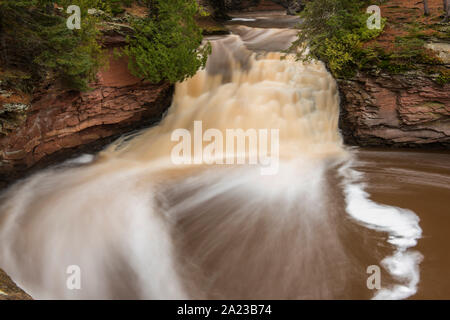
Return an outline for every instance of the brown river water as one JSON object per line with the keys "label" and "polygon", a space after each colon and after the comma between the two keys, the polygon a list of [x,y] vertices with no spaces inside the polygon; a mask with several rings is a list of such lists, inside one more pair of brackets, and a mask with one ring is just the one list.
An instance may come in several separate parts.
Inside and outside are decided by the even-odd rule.
{"label": "brown river water", "polygon": [[[386,299],[450,299],[450,254],[450,153],[403,150],[387,150],[352,148],[344,145],[338,128],[339,98],[335,81],[321,62],[302,63],[282,53],[295,38],[296,19],[277,13],[253,13],[235,17],[229,24],[232,35],[208,38],[214,48],[207,67],[191,79],[177,85],[172,105],[159,125],[120,139],[95,156],[87,155],[40,172],[13,186],[0,197],[0,266],[26,291],[37,299]],[[256,134],[245,137],[244,152],[237,145],[219,142],[229,131],[239,129]],[[80,287],[68,287],[68,279],[74,266],[79,270]],[[370,286],[374,270],[379,273],[380,286]]]}
{"label": "brown river water", "polygon": [[450,269],[450,237],[448,231],[450,227],[450,152],[429,152],[405,150],[374,150],[359,150],[357,169],[365,174],[367,183],[367,191],[376,202],[408,209],[416,213],[420,219],[420,226],[423,231],[422,237],[415,248],[425,256],[420,266],[420,280],[417,293],[412,299],[450,299],[450,277],[448,273]]}

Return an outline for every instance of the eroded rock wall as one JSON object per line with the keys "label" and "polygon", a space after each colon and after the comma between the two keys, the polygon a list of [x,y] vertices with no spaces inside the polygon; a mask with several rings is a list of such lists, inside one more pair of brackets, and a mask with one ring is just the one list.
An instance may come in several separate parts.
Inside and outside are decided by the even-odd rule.
{"label": "eroded rock wall", "polygon": [[345,139],[346,143],[361,146],[427,147],[441,147],[446,148],[450,147],[450,84],[439,85],[429,76],[421,72],[414,71],[403,75],[395,75],[381,74],[377,75],[359,74],[352,80],[338,80],[341,97],[341,117],[340,126]]}
{"label": "eroded rock wall", "polygon": [[[92,90],[85,93],[63,90],[55,86],[40,89],[30,97],[22,97],[24,106],[17,121],[9,126],[7,132],[0,133],[0,187],[20,177],[32,167],[38,164],[44,166],[68,157],[81,148],[89,151],[89,146],[98,149],[120,135],[130,131],[158,121],[170,105],[173,92],[173,86],[168,84],[151,84],[134,77],[128,71],[126,58],[114,59],[111,51],[109,67],[99,72],[97,82],[92,85]],[[5,106],[12,105],[4,103],[0,108],[4,110]],[[17,101],[21,99],[12,95]]]}

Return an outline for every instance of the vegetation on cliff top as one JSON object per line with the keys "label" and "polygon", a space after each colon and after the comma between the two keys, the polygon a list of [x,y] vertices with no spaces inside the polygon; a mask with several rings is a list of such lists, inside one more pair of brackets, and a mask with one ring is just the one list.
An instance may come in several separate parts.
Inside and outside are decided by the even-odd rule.
{"label": "vegetation on cliff top", "polygon": [[198,26],[194,18],[200,11],[199,6],[195,0],[154,0],[153,6],[158,9],[152,11],[148,17],[141,19],[133,19],[132,23],[135,33],[129,40],[129,44],[124,51],[131,59],[129,65],[133,74],[156,83],[163,81],[168,81],[172,83],[183,80],[194,75],[198,69],[204,67],[211,49],[209,44],[198,48],[203,38],[202,31]]}
{"label": "vegetation on cliff top", "polygon": [[[130,56],[130,68],[133,73],[147,80],[154,82],[167,81],[173,83],[191,76],[204,65],[209,52],[208,47],[197,50],[202,40],[201,29],[194,23],[194,16],[199,13],[199,8],[195,0],[142,0],[138,1],[126,0],[0,0],[0,79],[3,85],[30,92],[35,87],[44,83],[58,81],[68,88],[82,91],[87,90],[90,82],[94,80],[97,72],[106,60],[99,41],[102,19],[124,13],[124,8],[135,2],[150,9],[146,17],[130,17],[130,24],[135,28],[136,34],[129,39],[129,45],[124,52]],[[65,25],[70,15],[65,10],[71,5],[78,5],[81,10],[81,28],[71,30]],[[102,14],[88,14],[88,9],[96,9]]]}
{"label": "vegetation on cliff top", "polygon": [[305,8],[300,14],[302,21],[297,41],[292,45],[299,48],[299,58],[308,60],[312,58],[324,61],[329,67],[332,73],[338,77],[345,77],[353,75],[355,70],[362,67],[370,54],[363,49],[363,43],[374,38],[380,34],[381,30],[367,28],[367,20],[369,16],[364,10],[368,5],[368,1],[342,0],[315,0],[307,3]]}
{"label": "vegetation on cliff top", "polygon": [[[34,83],[43,82],[52,76],[64,83],[67,87],[83,90],[87,89],[88,82],[92,80],[97,70],[102,63],[100,46],[96,40],[99,30],[95,27],[96,17],[87,14],[88,8],[97,0],[61,0],[57,2],[61,7],[54,7],[53,1],[45,0],[0,0],[0,39],[1,43],[0,54],[2,81],[7,85],[16,86],[25,91],[30,91]],[[79,5],[82,13],[81,30],[71,30],[66,27],[67,14],[61,9],[71,4]]]}
{"label": "vegetation on cliff top", "polygon": [[[298,39],[293,46],[300,49],[299,59],[319,59],[325,62],[336,77],[341,78],[347,78],[352,76],[359,70],[382,70],[391,74],[400,73],[420,68],[425,70],[431,74],[437,74],[436,82],[441,84],[448,82],[448,70],[435,53],[426,48],[425,44],[429,41],[450,41],[448,23],[443,22],[444,14],[443,2],[436,0],[429,2],[430,15],[424,16],[422,4],[403,0],[388,0],[377,2],[365,0],[315,0],[307,3],[306,8],[300,15],[303,19]],[[381,30],[367,28],[367,20],[370,15],[366,13],[366,8],[372,4],[380,5],[382,19]],[[306,53],[305,42],[309,47],[310,51]]]}

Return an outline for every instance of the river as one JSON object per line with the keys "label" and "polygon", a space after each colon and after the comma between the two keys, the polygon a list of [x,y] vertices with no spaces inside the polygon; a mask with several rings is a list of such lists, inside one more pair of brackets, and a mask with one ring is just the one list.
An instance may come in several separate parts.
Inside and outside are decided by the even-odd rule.
{"label": "river", "polygon": [[[336,83],[321,62],[302,63],[282,53],[295,38],[295,30],[289,29],[298,21],[282,14],[255,14],[237,15],[229,25],[232,35],[209,38],[213,51],[206,68],[190,79],[177,85],[172,105],[159,125],[120,139],[95,156],[87,155],[40,172],[14,185],[2,195],[0,210],[0,266],[26,291],[37,299],[366,299],[450,298],[449,256],[450,204],[450,153],[404,150],[369,150],[345,146],[338,128],[339,100]],[[228,149],[229,131],[238,130],[249,133],[241,151],[238,142]],[[71,270],[80,273],[80,288],[70,287]]]}

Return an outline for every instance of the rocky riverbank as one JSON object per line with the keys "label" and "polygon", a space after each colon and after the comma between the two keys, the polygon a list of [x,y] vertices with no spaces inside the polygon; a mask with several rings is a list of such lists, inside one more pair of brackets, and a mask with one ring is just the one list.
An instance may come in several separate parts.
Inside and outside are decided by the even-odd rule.
{"label": "rocky riverbank", "polygon": [[394,75],[386,73],[375,74],[361,73],[349,80],[338,80],[341,97],[341,106],[340,127],[346,143],[351,145],[368,146],[450,148],[450,84],[440,85],[436,82],[436,76],[431,76],[421,71],[411,71],[401,75]]}
{"label": "rocky riverbank", "polygon": [[95,152],[122,134],[147,126],[159,120],[170,105],[174,86],[167,84],[151,84],[132,76],[128,70],[126,58],[114,58],[112,49],[125,44],[125,35],[117,28],[110,28],[105,34],[104,43],[110,50],[109,66],[98,73],[96,83],[91,84],[92,90],[85,92],[68,91],[52,84],[35,91],[31,96],[12,90],[1,90],[0,95],[0,120],[1,124],[0,143],[0,187],[5,186],[9,183],[23,176],[32,170],[44,167],[67,158],[83,151]]}

